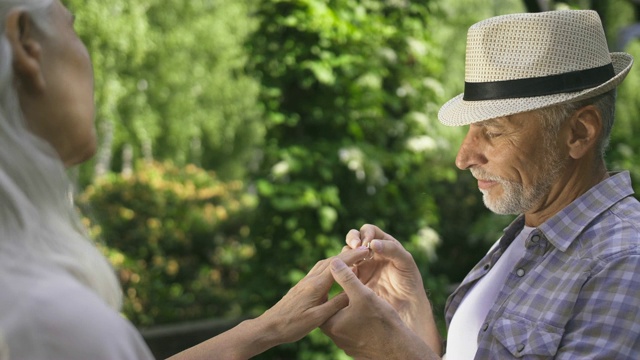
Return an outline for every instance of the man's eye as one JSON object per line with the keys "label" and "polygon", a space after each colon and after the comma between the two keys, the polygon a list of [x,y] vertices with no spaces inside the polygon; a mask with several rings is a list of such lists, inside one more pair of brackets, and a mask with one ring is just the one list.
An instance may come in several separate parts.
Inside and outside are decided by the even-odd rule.
{"label": "man's eye", "polygon": [[485,133],[488,138],[495,138],[500,136],[501,134],[500,132],[488,131],[485,132]]}

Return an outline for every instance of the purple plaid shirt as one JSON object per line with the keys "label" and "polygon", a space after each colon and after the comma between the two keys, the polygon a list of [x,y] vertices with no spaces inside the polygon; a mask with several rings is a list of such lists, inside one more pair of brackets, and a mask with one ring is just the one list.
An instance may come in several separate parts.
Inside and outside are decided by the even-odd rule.
{"label": "purple plaid shirt", "polygon": [[[634,198],[629,172],[614,174],[591,189],[533,231],[525,242],[526,252],[508,276],[477,337],[478,347],[475,359],[509,359],[513,358],[534,359],[640,359],[640,203]],[[468,290],[490,270],[523,227],[524,219],[521,215],[506,229],[498,245],[475,266],[448,300],[446,308],[447,326]]]}

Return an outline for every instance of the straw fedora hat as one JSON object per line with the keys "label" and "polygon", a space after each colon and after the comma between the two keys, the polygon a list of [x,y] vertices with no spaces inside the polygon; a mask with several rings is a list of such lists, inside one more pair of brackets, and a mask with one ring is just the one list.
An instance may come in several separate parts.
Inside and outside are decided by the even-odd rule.
{"label": "straw fedora hat", "polygon": [[467,37],[465,72],[465,92],[448,101],[439,111],[438,118],[444,125],[459,126],[542,108],[547,106],[585,99],[602,94],[616,87],[628,73],[634,59],[627,53],[609,53],[605,35],[598,13],[590,10],[564,10],[543,12],[505,15],[487,19],[470,27]]}

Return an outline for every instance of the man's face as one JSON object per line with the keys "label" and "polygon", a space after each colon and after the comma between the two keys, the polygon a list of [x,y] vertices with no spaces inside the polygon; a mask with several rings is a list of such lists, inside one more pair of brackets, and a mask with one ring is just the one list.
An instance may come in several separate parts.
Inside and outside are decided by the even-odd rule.
{"label": "man's face", "polygon": [[557,143],[557,134],[546,134],[542,120],[537,112],[533,111],[485,121],[471,125],[457,155],[456,164],[460,169],[469,169],[478,182],[478,186],[483,195],[484,204],[492,211],[499,214],[516,214],[525,213],[536,209],[545,203],[553,185],[558,181],[566,159],[559,150]]}

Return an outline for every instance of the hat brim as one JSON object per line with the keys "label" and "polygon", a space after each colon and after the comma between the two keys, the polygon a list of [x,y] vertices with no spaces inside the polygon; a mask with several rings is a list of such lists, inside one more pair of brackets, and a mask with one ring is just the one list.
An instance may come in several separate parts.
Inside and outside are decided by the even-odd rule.
{"label": "hat brim", "polygon": [[608,81],[596,87],[574,92],[532,97],[477,101],[463,101],[463,94],[458,95],[443,105],[439,111],[438,118],[441,123],[448,126],[461,126],[496,118],[502,117],[564,103],[581,100],[603,94],[619,85],[629,72],[633,63],[633,57],[625,52],[610,53],[615,76]]}

